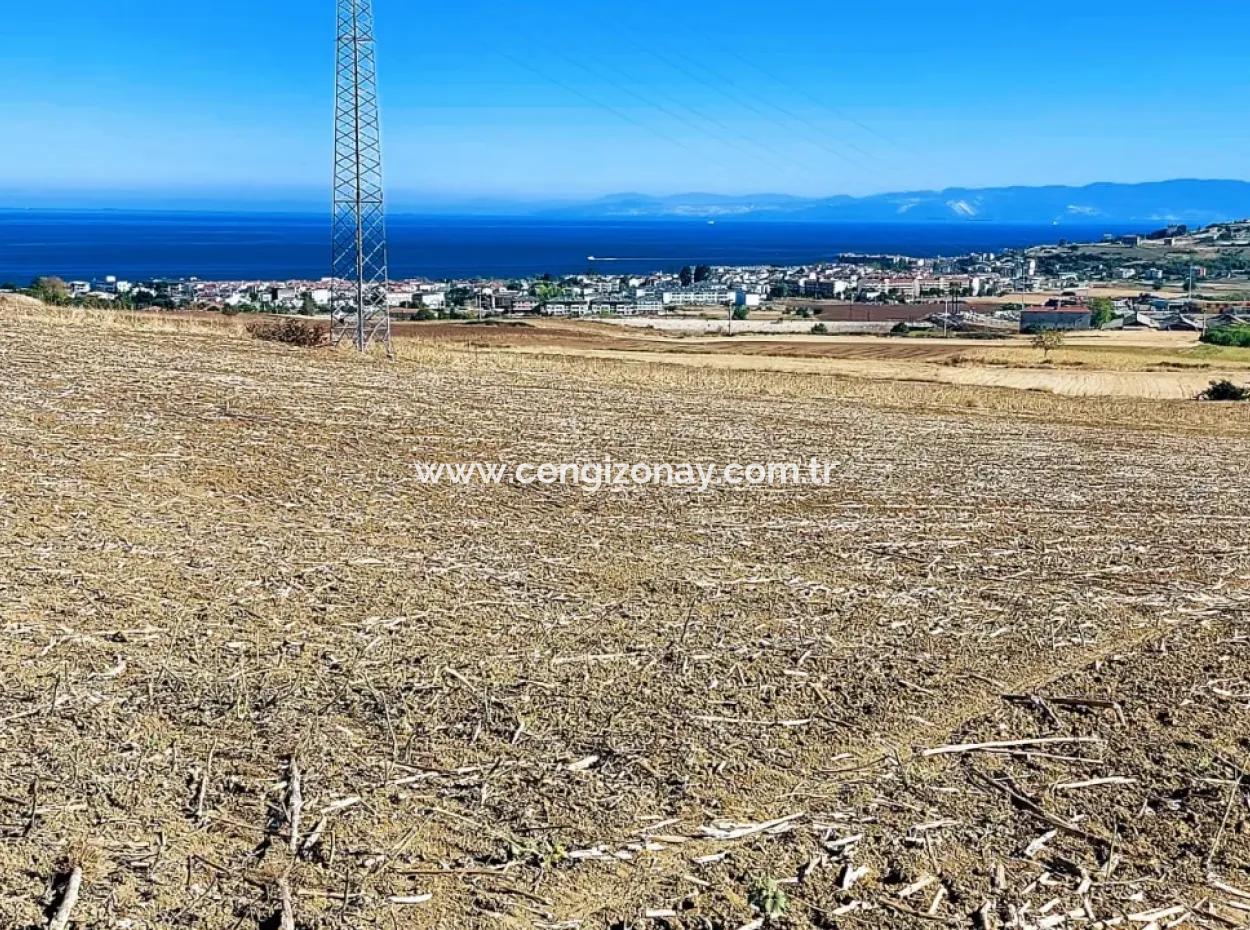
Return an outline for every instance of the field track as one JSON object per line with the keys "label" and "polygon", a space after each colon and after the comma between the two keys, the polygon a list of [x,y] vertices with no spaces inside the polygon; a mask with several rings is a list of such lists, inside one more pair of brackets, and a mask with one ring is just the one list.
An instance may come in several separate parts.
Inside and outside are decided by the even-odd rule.
{"label": "field track", "polygon": [[[1092,926],[1119,917],[1130,926],[1238,925],[1250,896],[1250,512],[1244,491],[1250,427],[1239,408],[1137,399],[1089,400],[966,385],[863,382],[807,373],[657,364],[648,356],[569,357],[406,342],[397,362],[270,346],[219,330],[81,326],[52,314],[10,315],[0,333],[0,758],[0,927],[43,927],[47,886],[80,867],[84,927],[275,927],[285,909],[299,927],[743,927],[760,918],[761,901],[787,896],[778,926]],[[413,462],[602,460],[650,462],[837,461],[833,487],[589,492],[572,488],[427,486],[414,479]]]}

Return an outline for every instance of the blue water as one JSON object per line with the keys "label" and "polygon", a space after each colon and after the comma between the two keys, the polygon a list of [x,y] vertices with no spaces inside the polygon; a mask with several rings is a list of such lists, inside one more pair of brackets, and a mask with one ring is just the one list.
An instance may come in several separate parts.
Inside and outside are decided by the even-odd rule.
{"label": "blue water", "polygon": [[[1073,241],[1097,239],[1105,232],[1129,232],[1115,227],[1031,226],[980,224],[853,224],[660,221],[561,221],[396,215],[388,221],[392,278],[499,276],[577,273],[589,269],[588,255],[599,257],[594,270],[615,274],[673,270],[687,264],[740,265],[763,264],[793,265],[831,259],[841,252],[891,253],[928,257],[1051,243],[1063,237]],[[52,274],[71,279],[91,279],[112,275],[131,280],[194,277],[205,279],[316,279],[326,275],[329,261],[328,219],[318,215],[166,212],[0,210],[0,282],[28,283],[34,276]]]}

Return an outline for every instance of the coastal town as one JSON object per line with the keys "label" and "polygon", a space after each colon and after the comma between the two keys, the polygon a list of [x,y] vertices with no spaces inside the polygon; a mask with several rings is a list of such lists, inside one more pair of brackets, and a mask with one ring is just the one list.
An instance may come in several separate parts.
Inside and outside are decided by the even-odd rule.
{"label": "coastal town", "polygon": [[[583,273],[508,279],[482,278],[437,281],[419,278],[389,282],[386,300],[395,320],[480,319],[509,315],[608,319],[637,324],[640,318],[701,316],[740,322],[765,319],[803,329],[838,324],[840,332],[897,328],[967,332],[1078,330],[1124,326],[1199,330],[1208,327],[1214,314],[1240,323],[1250,311],[1250,221],[1194,229],[1174,224],[1143,235],[1108,235],[1095,244],[1060,241],[1051,246],[934,258],[847,253],[827,261],[793,267],[692,265],[648,274],[610,274],[596,268],[592,257]],[[210,281],[193,278],[132,282],[108,276],[96,281],[48,279],[57,293],[41,295],[87,305],[321,316],[331,312],[333,280]]]}

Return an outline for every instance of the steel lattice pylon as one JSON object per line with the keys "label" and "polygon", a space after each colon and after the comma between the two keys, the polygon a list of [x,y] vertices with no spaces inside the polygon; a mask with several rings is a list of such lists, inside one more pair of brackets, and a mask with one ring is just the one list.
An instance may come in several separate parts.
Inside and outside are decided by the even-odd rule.
{"label": "steel lattice pylon", "polygon": [[382,170],[382,156],[372,0],[337,0],[337,62],[332,250],[332,341],[337,345],[346,339],[362,351],[378,341],[390,349],[390,318],[387,303],[388,268]]}

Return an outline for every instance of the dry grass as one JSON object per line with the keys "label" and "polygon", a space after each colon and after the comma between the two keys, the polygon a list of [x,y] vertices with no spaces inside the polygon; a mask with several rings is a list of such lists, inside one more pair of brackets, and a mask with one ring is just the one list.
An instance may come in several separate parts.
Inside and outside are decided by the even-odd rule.
{"label": "dry grass", "polygon": [[[1108,341],[1064,345],[1050,353],[1050,364],[1057,367],[1076,367],[1112,371],[1145,371],[1175,369],[1206,369],[1218,367],[1227,370],[1250,370],[1250,349],[1227,348],[1200,344],[1158,347],[1116,343]],[[962,353],[970,360],[980,364],[1033,367],[1045,364],[1042,353],[1034,348],[1013,345],[1009,347],[993,347],[966,350]]]}
{"label": "dry grass", "polygon": [[36,300],[20,295],[0,294],[0,315],[7,321],[37,323],[44,326],[58,328],[71,327],[91,331],[118,332],[145,332],[175,334],[201,333],[222,336],[236,336],[244,334],[244,326],[240,318],[214,314],[189,314],[177,312],[145,311],[122,311],[109,309],[50,307]]}
{"label": "dry grass", "polygon": [[[1238,898],[1207,880],[1249,887],[1250,826],[1245,802],[1250,531],[1242,473],[1250,442],[1245,419],[1198,404],[1082,400],[1016,392],[402,345],[399,362],[274,347],[205,328],[168,333],[126,318],[104,332],[6,309],[0,334],[0,535],[7,558],[0,563],[0,927],[45,926],[40,900],[51,878],[81,866],[80,925],[140,929],[274,926],[285,906],[298,927],[740,927],[753,919],[751,888],[782,880],[793,926],[968,925],[977,910],[1023,927],[1085,907],[1099,920],[1180,907],[1199,925],[1206,898],[1230,921]],[[653,461],[843,461],[837,487],[690,493],[420,486],[412,461],[601,459]],[[1084,739],[1021,750],[928,757],[916,750],[960,741]],[[734,838],[734,824],[777,824]]]}
{"label": "dry grass", "polygon": [[1194,334],[1141,332],[1077,334],[1047,357],[1026,338],[999,340],[845,337],[815,337],[671,338],[598,323],[541,321],[523,328],[453,324],[418,324],[399,327],[405,341],[430,342],[480,349],[507,349],[520,353],[610,359],[708,369],[727,369],[779,373],[823,374],[869,381],[908,381],[1045,392],[1081,397],[1193,400],[1212,378],[1243,380],[1250,376],[1250,351],[1199,345]]}
{"label": "dry grass", "polygon": [[[970,363],[952,364],[957,355],[940,363],[907,359],[893,361],[864,358],[791,357],[784,355],[613,348],[569,348],[562,346],[526,347],[511,350],[520,353],[632,364],[647,372],[668,368],[693,369],[695,380],[707,378],[709,372],[722,371],[757,379],[765,384],[775,377],[795,376],[805,380],[817,375],[816,384],[842,380],[877,384],[866,392],[883,398],[914,397],[926,405],[925,390],[955,403],[977,407],[986,404],[983,394],[989,397],[988,405],[996,409],[1032,409],[1039,406],[1028,399],[1007,397],[999,391],[1014,393],[1038,392],[1085,400],[1098,399],[1114,405],[1139,400],[1192,401],[1215,377],[1245,382],[1246,373],[1218,368],[1191,370],[1129,371],[1089,370],[1056,366],[1012,367]],[[1170,408],[1153,405],[1140,406],[1150,420]],[[1041,410],[1066,409],[1061,405],[1042,403]],[[908,382],[925,386],[919,390],[909,390]]]}

